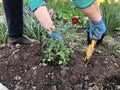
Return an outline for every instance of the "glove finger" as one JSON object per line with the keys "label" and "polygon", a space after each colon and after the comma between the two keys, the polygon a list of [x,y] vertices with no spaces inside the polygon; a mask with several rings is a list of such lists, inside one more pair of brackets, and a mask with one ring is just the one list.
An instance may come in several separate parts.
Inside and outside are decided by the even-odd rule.
{"label": "glove finger", "polygon": [[87,31],[87,38],[88,44],[91,44],[92,36],[93,36],[92,31],[93,28],[91,24]]}
{"label": "glove finger", "polygon": [[57,40],[61,42],[65,42],[63,41],[63,37],[60,35],[56,33],[53,33],[49,35],[51,39],[53,39]]}
{"label": "glove finger", "polygon": [[90,23],[90,26],[88,32],[89,30],[89,36],[90,40],[92,40],[93,32],[93,31],[95,27]]}
{"label": "glove finger", "polygon": [[105,32],[98,41],[97,39],[97,41],[96,45],[100,45],[102,42],[106,34]]}
{"label": "glove finger", "polygon": [[88,45],[91,44],[91,41],[88,30],[87,33],[87,43]]}
{"label": "glove finger", "polygon": [[99,31],[101,30],[97,28],[93,31],[93,34],[98,38],[96,39],[100,39],[102,37],[103,33],[104,32]]}

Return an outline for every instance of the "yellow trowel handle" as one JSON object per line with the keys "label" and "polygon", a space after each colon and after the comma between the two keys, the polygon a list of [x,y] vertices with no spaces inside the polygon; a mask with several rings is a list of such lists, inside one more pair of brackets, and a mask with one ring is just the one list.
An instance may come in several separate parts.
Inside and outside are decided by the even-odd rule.
{"label": "yellow trowel handle", "polygon": [[89,43],[88,49],[86,53],[86,55],[84,59],[85,62],[87,62],[91,57],[94,51],[94,47],[96,43],[96,40],[92,40],[91,43],[90,45]]}

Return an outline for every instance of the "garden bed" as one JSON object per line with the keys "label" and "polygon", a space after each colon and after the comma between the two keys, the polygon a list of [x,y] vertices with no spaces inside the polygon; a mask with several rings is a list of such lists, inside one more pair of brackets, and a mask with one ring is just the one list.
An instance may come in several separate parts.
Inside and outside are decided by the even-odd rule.
{"label": "garden bed", "polygon": [[6,86],[10,90],[120,90],[120,58],[115,56],[114,54],[108,55],[105,54],[110,52],[115,51],[113,47],[109,45],[103,45],[102,43],[102,45],[96,48],[99,50],[95,50],[90,62],[87,66],[84,64],[83,59],[85,55],[85,51],[80,50],[76,47],[72,48],[74,49],[74,53],[70,55],[70,60],[67,65],[68,66],[62,66],[44,63],[42,61],[44,57],[44,48],[39,44],[34,44],[30,46],[25,46],[17,45],[13,48],[9,48],[5,45],[1,45],[0,48],[0,82]]}

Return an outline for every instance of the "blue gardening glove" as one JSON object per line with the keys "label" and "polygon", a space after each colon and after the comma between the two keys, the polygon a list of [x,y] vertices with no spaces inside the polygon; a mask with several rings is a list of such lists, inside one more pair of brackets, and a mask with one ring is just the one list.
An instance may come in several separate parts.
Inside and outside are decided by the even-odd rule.
{"label": "blue gardening glove", "polygon": [[62,36],[57,33],[53,33],[49,35],[51,39],[56,39],[63,43],[63,39]]}
{"label": "blue gardening glove", "polygon": [[99,40],[103,37],[101,36],[106,33],[106,27],[103,21],[103,19],[100,20],[102,21],[96,22],[91,21],[90,27],[89,30],[89,34],[90,40],[94,39]]}

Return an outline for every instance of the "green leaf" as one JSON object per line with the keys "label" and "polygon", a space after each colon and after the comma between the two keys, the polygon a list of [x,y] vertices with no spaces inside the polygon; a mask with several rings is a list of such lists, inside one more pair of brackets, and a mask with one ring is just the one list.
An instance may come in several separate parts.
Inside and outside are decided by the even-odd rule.
{"label": "green leaf", "polygon": [[59,61],[59,65],[62,65],[63,63],[63,61]]}
{"label": "green leaf", "polygon": [[60,51],[59,53],[58,51],[56,55],[59,55],[63,60],[65,57],[65,55],[63,51]]}
{"label": "green leaf", "polygon": [[51,59],[47,59],[47,61],[53,61]]}

